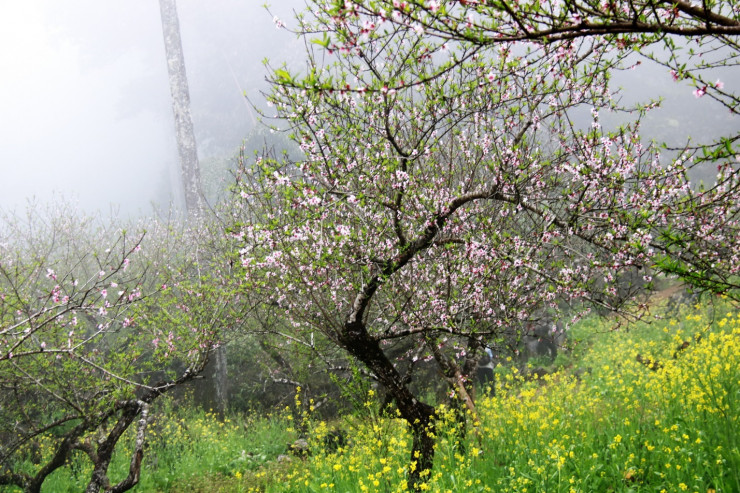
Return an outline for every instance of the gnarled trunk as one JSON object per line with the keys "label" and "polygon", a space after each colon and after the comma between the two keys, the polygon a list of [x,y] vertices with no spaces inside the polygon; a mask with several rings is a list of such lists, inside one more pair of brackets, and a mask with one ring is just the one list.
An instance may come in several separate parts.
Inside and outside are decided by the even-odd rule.
{"label": "gnarled trunk", "polygon": [[347,351],[366,365],[393,396],[401,416],[411,427],[413,438],[413,442],[409,466],[408,487],[413,490],[417,490],[422,481],[421,472],[432,469],[434,456],[434,430],[436,414],[433,407],[417,399],[411,391],[403,378],[381,349],[377,341],[371,338],[362,322],[348,322],[339,336],[339,342]]}

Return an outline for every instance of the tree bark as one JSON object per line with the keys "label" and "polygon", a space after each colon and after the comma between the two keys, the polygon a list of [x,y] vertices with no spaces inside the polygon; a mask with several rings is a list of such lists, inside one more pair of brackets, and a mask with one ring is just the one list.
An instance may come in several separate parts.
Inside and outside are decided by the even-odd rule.
{"label": "tree bark", "polygon": [[408,485],[411,490],[418,490],[422,480],[421,472],[432,470],[434,455],[434,430],[436,414],[433,407],[415,398],[403,378],[381,349],[377,341],[370,336],[362,322],[357,321],[345,323],[344,330],[339,334],[340,343],[348,352],[361,361],[371,370],[394,398],[401,416],[411,427],[413,439],[409,468]]}
{"label": "tree bark", "polygon": [[[159,0],[163,34],[175,123],[176,139],[179,153],[181,185],[184,194],[186,211],[189,215],[200,216],[205,208],[205,202],[203,197],[196,141],[190,107],[190,96],[180,33],[179,22],[176,6],[176,0]],[[228,387],[226,354],[224,346],[218,346],[210,360],[206,373],[213,376],[204,384],[210,386],[209,393],[212,401],[205,406],[212,407],[220,413],[226,412],[228,405],[227,395]]]}
{"label": "tree bark", "polygon": [[87,431],[93,428],[89,421],[83,421],[70,431],[66,435],[64,439],[58,447],[53,456],[44,467],[39,470],[36,475],[25,484],[24,489],[24,493],[40,493],[42,485],[46,478],[56,470],[64,465],[77,440],[81,436]]}
{"label": "tree bark", "polygon": [[160,9],[169,80],[174,112],[176,138],[180,162],[180,173],[187,213],[197,215],[201,213],[203,205],[197,149],[192,119],[190,109],[190,98],[176,6],[176,0],[160,0]]}
{"label": "tree bark", "polygon": [[[139,483],[145,438],[145,431],[148,424],[149,405],[143,401],[128,401],[121,404],[122,414],[105,440],[99,443],[96,451],[90,447],[87,451],[94,463],[94,467],[91,478],[86,489],[86,493],[97,493],[101,490],[112,493],[122,493],[131,489]],[[108,470],[117,444],[123,434],[137,418],[139,418],[135,445],[127,477],[115,485],[111,486],[108,476]]]}
{"label": "tree bark", "polygon": [[224,416],[228,409],[228,388],[227,365],[227,359],[226,348],[222,345],[214,350],[213,359],[213,370],[214,396],[217,411]]}
{"label": "tree bark", "polygon": [[[461,453],[466,454],[465,444],[467,436],[468,424],[466,409],[470,414],[473,421],[473,432],[480,442],[477,426],[479,421],[474,401],[474,386],[468,372],[460,368],[456,362],[443,353],[435,337],[429,335],[425,337],[427,345],[432,352],[440,368],[441,372],[454,394],[450,400],[450,406],[454,413],[457,424],[455,430],[459,443]],[[467,367],[469,358],[466,358],[465,368]]]}

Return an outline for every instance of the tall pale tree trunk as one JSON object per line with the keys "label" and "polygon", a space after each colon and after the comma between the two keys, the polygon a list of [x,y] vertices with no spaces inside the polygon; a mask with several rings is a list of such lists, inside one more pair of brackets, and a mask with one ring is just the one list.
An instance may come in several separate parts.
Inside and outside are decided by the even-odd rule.
{"label": "tall pale tree trunk", "polygon": [[186,209],[189,214],[200,215],[203,208],[199,166],[196,142],[190,108],[190,101],[188,85],[175,0],[159,0],[169,79],[172,98],[177,142],[180,161],[180,174],[185,200]]}
{"label": "tall pale tree trunk", "polygon": [[[204,207],[196,142],[190,108],[190,98],[176,6],[176,0],[159,0],[164,41],[175,122],[176,138],[180,161],[180,174],[186,209],[190,216],[201,216],[204,211]],[[210,406],[221,413],[225,413],[227,406],[227,365],[225,348],[221,346],[213,352],[204,373],[207,380],[196,387],[196,393],[204,405]]]}

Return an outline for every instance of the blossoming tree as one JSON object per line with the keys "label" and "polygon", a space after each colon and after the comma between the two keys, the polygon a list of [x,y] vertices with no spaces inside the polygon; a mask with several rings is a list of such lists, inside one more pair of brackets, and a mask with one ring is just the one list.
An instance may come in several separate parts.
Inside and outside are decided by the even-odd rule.
{"label": "blossoming tree", "polygon": [[[151,403],[169,390],[196,377],[202,371],[225,326],[238,318],[238,293],[221,281],[233,278],[208,259],[209,252],[192,232],[178,232],[168,225],[150,223],[148,233],[133,237],[120,229],[88,219],[78,220],[76,211],[65,209],[50,215],[30,215],[27,219],[4,215],[0,230],[0,431],[0,485],[13,485],[29,492],[39,492],[45,480],[59,468],[67,467],[73,457],[86,457],[93,468],[86,491],[125,491],[136,485],[140,476]],[[113,482],[107,472],[117,444],[131,427],[133,445],[128,476]]]}
{"label": "blossoming tree", "polygon": [[[713,0],[699,3],[685,0],[588,0],[540,2],[536,1],[512,2],[505,0],[337,0],[332,3],[332,15],[342,16],[348,13],[366,16],[370,23],[387,21],[418,30],[443,42],[464,42],[484,50],[497,44],[521,41],[549,44],[584,38],[602,38],[620,49],[627,49],[668,68],[675,80],[688,80],[693,84],[695,97],[706,96],[723,104],[733,113],[740,111],[740,99],[734,91],[725,89],[723,83],[711,77],[717,68],[737,67],[740,46],[736,38],[740,33],[740,7],[732,0]],[[344,47],[354,44],[357,38],[340,36],[331,40]]]}
{"label": "blossoming tree", "polygon": [[[529,35],[528,21],[509,21],[513,34],[502,38],[473,30],[492,12],[508,15],[487,2],[316,2],[299,20],[299,32],[307,38],[307,70],[292,74],[288,66],[272,69],[270,102],[306,155],[300,162],[266,156],[240,174],[243,215],[241,256],[251,290],[282,310],[299,335],[318,332],[364,364],[393,397],[399,412],[413,430],[414,441],[408,468],[409,486],[419,488],[433,461],[434,409],[415,395],[400,367],[424,355],[434,358],[459,397],[474,411],[466,384],[466,373],[453,356],[474,355],[479,348],[512,327],[521,328],[545,309],[559,315],[564,306],[602,306],[619,310],[651,282],[651,269],[679,274],[696,285],[719,292],[737,293],[738,176],[731,166],[732,153],[724,150],[711,154],[720,171],[715,187],[695,190],[687,178],[690,148],[673,161],[661,157],[656,146],[642,143],[637,133],[641,116],[655,104],[621,109],[609,84],[610,73],[627,57],[626,47],[594,34],[551,37]],[[601,128],[600,112],[630,110],[629,122],[612,129]],[[538,3],[517,6],[514,12],[541,12],[549,8]],[[388,354],[397,344],[412,349],[393,359]],[[440,25],[465,35],[446,35]],[[645,285],[624,281],[641,277]],[[491,23],[504,23],[491,13]]]}

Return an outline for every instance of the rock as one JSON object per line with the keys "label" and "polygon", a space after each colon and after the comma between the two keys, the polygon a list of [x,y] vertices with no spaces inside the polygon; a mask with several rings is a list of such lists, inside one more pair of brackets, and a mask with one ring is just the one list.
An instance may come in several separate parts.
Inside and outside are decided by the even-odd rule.
{"label": "rock", "polygon": [[290,446],[289,444],[289,449],[292,454],[301,457],[306,457],[310,454],[308,440],[301,438],[293,442]]}

